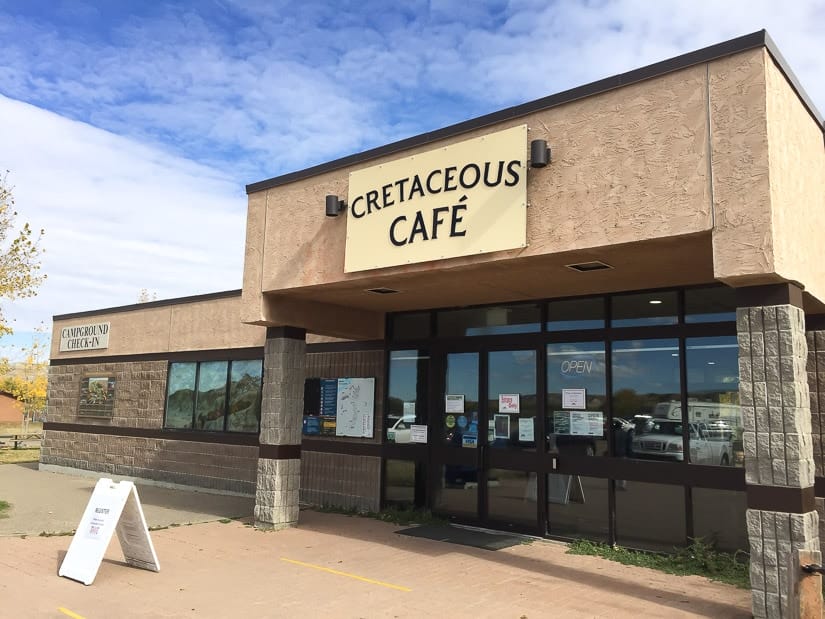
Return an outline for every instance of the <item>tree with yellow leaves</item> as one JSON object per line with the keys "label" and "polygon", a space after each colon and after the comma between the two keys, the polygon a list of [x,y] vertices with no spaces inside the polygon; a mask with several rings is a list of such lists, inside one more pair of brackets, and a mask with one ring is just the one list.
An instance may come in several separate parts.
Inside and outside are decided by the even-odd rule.
{"label": "tree with yellow leaves", "polygon": [[[40,243],[45,231],[34,233],[27,222],[20,229],[16,227],[17,214],[12,188],[8,183],[8,170],[0,178],[0,300],[10,301],[35,296],[46,275],[40,273],[41,267],[40,261],[43,251]],[[6,359],[0,360],[0,388],[14,395],[24,406],[24,433],[28,420],[40,417],[45,410],[47,385],[46,344],[44,340],[44,329],[40,328],[30,347],[22,348],[23,359],[21,363],[12,364]],[[13,330],[0,307],[0,336],[11,334]]]}
{"label": "tree with yellow leaves", "polygon": [[[40,242],[44,234],[42,228],[36,235],[27,222],[18,230],[15,225],[17,216],[12,188],[8,183],[8,170],[0,178],[0,298],[10,301],[35,296],[39,287],[47,276],[40,273],[41,266],[40,261],[43,251]],[[8,323],[0,306],[0,336],[12,333],[13,329]]]}
{"label": "tree with yellow leaves", "polygon": [[28,421],[42,419],[46,407],[48,364],[47,359],[49,338],[46,328],[42,325],[36,329],[30,346],[25,346],[20,349],[22,361],[11,363],[5,358],[0,365],[4,375],[0,379],[0,390],[12,394],[23,406],[23,433],[27,433]]}

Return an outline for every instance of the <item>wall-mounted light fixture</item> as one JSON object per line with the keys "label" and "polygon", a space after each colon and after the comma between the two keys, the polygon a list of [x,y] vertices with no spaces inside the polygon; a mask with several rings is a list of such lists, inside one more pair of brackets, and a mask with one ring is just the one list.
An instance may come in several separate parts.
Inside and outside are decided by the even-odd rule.
{"label": "wall-mounted light fixture", "polygon": [[530,157],[530,167],[535,168],[540,168],[545,167],[551,162],[551,152],[547,144],[546,140],[531,140]]}
{"label": "wall-mounted light fixture", "polygon": [[342,211],[347,207],[344,201],[339,199],[337,195],[326,195],[326,217],[337,217],[338,213]]}

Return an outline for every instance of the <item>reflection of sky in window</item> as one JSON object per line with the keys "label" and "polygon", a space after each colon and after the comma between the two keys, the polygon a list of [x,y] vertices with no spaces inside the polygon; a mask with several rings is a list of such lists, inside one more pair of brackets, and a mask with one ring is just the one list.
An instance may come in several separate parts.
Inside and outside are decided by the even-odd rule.
{"label": "reflection of sky in window", "polygon": [[203,392],[226,386],[227,366],[227,362],[205,362],[201,364],[199,378],[199,391]]}
{"label": "reflection of sky in window", "polygon": [[737,391],[739,378],[738,371],[738,345],[736,336],[725,336],[723,337],[691,338],[686,339],[687,348],[688,392],[697,392],[719,391],[724,392]]}
{"label": "reflection of sky in window", "polygon": [[479,357],[478,353],[454,353],[447,356],[447,394],[463,394],[467,400],[478,401],[478,389]]}
{"label": "reflection of sky in window", "polygon": [[196,363],[175,363],[171,365],[168,378],[169,384],[168,391],[170,394],[180,390],[187,389],[194,390],[195,384]]}
{"label": "reflection of sky in window", "polygon": [[631,389],[639,393],[680,393],[680,386],[678,349],[678,340],[672,339],[660,340],[635,340],[615,342],[612,351],[613,390]]}
{"label": "reflection of sky in window", "polygon": [[397,398],[407,402],[416,402],[418,365],[421,359],[429,359],[429,356],[421,356],[417,350],[404,350],[390,352],[389,393],[390,397]]}
{"label": "reflection of sky in window", "polygon": [[231,372],[232,381],[238,381],[245,376],[250,376],[256,378],[260,378],[262,373],[262,360],[246,360],[244,361],[232,361]]}
{"label": "reflection of sky in window", "polygon": [[489,397],[496,397],[501,393],[519,393],[525,395],[534,395],[536,391],[536,376],[535,351],[530,350],[526,351],[502,351],[489,353],[489,376],[488,387]]}

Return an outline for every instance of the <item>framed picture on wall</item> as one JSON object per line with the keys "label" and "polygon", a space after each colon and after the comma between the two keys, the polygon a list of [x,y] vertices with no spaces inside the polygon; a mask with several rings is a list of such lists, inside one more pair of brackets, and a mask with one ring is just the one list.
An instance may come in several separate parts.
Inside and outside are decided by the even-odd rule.
{"label": "framed picture on wall", "polygon": [[86,376],[81,379],[81,383],[78,410],[78,416],[111,418],[113,414],[115,394],[116,378],[112,376]]}

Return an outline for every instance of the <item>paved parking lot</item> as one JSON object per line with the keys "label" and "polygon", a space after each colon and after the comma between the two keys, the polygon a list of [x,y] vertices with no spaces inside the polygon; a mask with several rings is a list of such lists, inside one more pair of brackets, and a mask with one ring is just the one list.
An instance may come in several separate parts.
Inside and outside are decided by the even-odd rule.
{"label": "paved parking lot", "polygon": [[[154,531],[152,537],[162,569],[158,574],[125,566],[117,541],[113,541],[93,585],[88,586],[56,576],[71,537],[0,537],[0,615],[11,617],[70,617],[88,619],[123,617],[491,617],[503,618],[578,617],[749,617],[749,592],[696,577],[676,577],[641,568],[623,566],[597,558],[567,555],[563,544],[540,541],[492,551],[399,535],[400,527],[370,519],[303,510],[299,527],[277,532],[261,532],[242,522],[209,522]],[[207,494],[170,490],[176,495],[177,506],[196,514]],[[78,478],[36,472],[49,484],[63,485]],[[5,473],[0,469],[0,490]]]}

